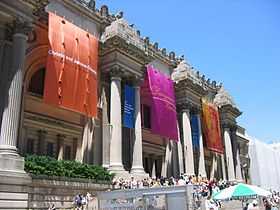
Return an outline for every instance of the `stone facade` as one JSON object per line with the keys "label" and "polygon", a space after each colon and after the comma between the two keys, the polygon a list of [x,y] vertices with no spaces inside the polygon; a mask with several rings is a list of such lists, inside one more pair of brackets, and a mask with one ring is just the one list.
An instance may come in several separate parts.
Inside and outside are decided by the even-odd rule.
{"label": "stone facade", "polygon": [[[136,176],[140,177],[153,176],[179,176],[180,172],[190,175],[200,175],[210,178],[222,178],[231,180],[248,179],[248,173],[244,172],[249,163],[247,153],[248,141],[237,134],[240,127],[236,124],[236,119],[241,113],[223,86],[207,79],[197,71],[182,57],[177,57],[173,51],[169,52],[164,48],[160,48],[158,43],[152,43],[148,37],[141,37],[140,31],[126,21],[122,12],[118,14],[110,14],[106,4],[99,9],[95,8],[95,0],[20,0],[16,1],[2,0],[0,4],[0,91],[2,98],[0,102],[0,123],[1,127],[0,150],[0,176],[6,177],[13,176],[20,186],[28,186],[31,182],[31,178],[24,172],[22,155],[29,153],[52,156],[59,159],[72,159],[85,163],[101,165],[120,176]],[[94,35],[100,40],[99,45],[98,114],[97,119],[90,119],[78,113],[48,105],[43,102],[44,79],[48,47],[48,17],[47,10],[53,12]],[[139,86],[143,80],[147,64],[153,65],[175,81],[176,100],[180,138],[178,144],[163,137],[152,133],[150,129],[144,125]],[[222,155],[215,154],[204,147],[202,133],[200,137],[200,148],[198,154],[192,150],[190,116],[194,114],[201,118],[201,101],[202,97],[216,104],[219,108],[224,145],[226,153]],[[122,96],[124,84],[130,84],[136,88],[135,102],[136,106],[135,129],[127,129],[122,126],[122,117],[123,103]],[[202,127],[200,120],[200,132]]]}

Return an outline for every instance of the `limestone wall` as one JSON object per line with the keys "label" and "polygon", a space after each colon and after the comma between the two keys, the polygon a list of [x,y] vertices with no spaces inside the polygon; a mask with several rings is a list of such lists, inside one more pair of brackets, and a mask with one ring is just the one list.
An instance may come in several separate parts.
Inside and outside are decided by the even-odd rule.
{"label": "limestone wall", "polygon": [[72,205],[74,196],[78,194],[78,193],[85,194],[89,192],[93,195],[100,191],[104,191],[111,188],[111,185],[104,183],[97,183],[97,184],[85,179],[77,179],[61,178],[51,179],[47,177],[41,176],[33,177],[29,181],[21,182],[17,179],[19,181],[13,183],[11,179],[7,180],[6,184],[3,179],[0,182],[0,209],[48,209],[51,204],[55,204],[57,209],[70,209],[74,206]]}

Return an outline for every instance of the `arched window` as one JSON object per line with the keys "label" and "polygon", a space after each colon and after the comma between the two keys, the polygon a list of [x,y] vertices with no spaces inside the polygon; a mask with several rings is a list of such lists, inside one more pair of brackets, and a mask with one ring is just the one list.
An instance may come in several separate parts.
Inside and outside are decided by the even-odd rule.
{"label": "arched window", "polygon": [[39,96],[42,97],[44,92],[44,88],[45,72],[45,68],[41,68],[33,74],[29,83],[28,92],[29,92],[33,95]]}

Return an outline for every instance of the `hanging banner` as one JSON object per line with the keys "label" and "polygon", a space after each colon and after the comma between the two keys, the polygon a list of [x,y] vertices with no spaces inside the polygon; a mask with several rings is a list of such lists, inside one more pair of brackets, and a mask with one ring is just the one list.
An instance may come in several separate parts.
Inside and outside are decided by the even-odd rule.
{"label": "hanging banner", "polygon": [[134,128],[135,122],[134,116],[135,114],[135,90],[133,87],[126,85],[125,84],[124,95],[124,110],[123,119],[124,127],[130,128]]}
{"label": "hanging banner", "polygon": [[62,18],[52,13],[49,13],[49,29],[48,27],[49,46],[47,62],[46,76],[45,80],[44,101],[49,104],[57,106],[84,114],[91,117],[97,117],[97,74],[98,46],[98,40],[92,35]]}
{"label": "hanging banner", "polygon": [[156,134],[166,137],[173,140],[178,140],[177,121],[177,116],[175,100],[174,88],[173,81],[168,77],[151,66],[147,66],[147,72],[145,80],[141,88],[141,100],[143,104],[148,104],[151,108],[151,131]]}
{"label": "hanging banner", "polygon": [[191,115],[191,128],[192,138],[193,150],[199,150],[200,148],[200,144],[199,142],[200,138],[199,125],[198,116],[196,115]]}
{"label": "hanging banner", "polygon": [[208,103],[203,100],[202,102],[203,122],[203,134],[205,139],[206,145],[207,148],[212,151],[219,153],[224,153],[224,151],[221,137],[220,122],[218,109],[215,105]]}

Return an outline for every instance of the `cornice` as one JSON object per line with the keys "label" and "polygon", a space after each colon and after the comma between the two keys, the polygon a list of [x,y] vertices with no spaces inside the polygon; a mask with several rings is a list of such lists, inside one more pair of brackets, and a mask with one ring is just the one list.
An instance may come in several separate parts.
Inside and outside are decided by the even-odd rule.
{"label": "cornice", "polygon": [[122,38],[116,35],[112,37],[111,37],[108,39],[103,43],[101,42],[100,44],[99,55],[102,57],[106,55],[115,51],[117,51],[125,55],[138,63],[142,65],[144,65],[152,61],[153,59],[152,57],[146,54],[146,52],[140,49],[134,45],[130,43],[127,42]]}

